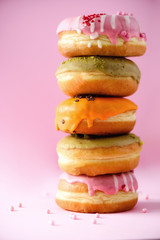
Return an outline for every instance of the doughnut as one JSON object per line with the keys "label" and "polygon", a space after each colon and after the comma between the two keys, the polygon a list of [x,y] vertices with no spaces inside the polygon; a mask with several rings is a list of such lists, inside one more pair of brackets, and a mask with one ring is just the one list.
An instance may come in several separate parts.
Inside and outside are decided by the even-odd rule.
{"label": "doughnut", "polygon": [[106,57],[94,56],[87,56],[83,57],[74,57],[67,60],[62,63],[58,69],[56,73],[56,77],[58,78],[58,84],[61,90],[67,95],[72,97],[77,95],[90,94],[99,95],[118,96],[122,97],[131,95],[137,90],[140,79],[140,71],[135,63],[130,60],[123,58]]}
{"label": "doughnut", "polygon": [[146,50],[146,34],[140,31],[140,27],[138,21],[133,16],[126,13],[119,12],[119,13],[111,15],[105,14],[105,13],[80,16],[76,17],[68,18],[62,21],[59,25],[57,29],[57,33],[59,38],[58,45],[59,52],[65,57],[84,56],[90,55],[109,56],[120,56],[124,57],[131,56],[140,56],[144,54]]}
{"label": "doughnut", "polygon": [[58,163],[61,169],[69,174],[74,175],[80,175],[84,174],[88,176],[93,176],[107,174],[115,173],[126,172],[130,171],[137,167],[139,161],[139,157],[142,143],[139,137],[133,134],[128,134],[124,135],[111,137],[96,137],[98,136],[73,135],[67,136],[60,140],[57,146],[58,159]]}
{"label": "doughnut", "polygon": [[56,195],[56,202],[61,208],[72,211],[90,213],[98,212],[99,213],[108,213],[126,211],[132,209],[136,205],[138,198],[136,191],[138,187],[137,180],[132,172],[127,172],[129,173],[125,173],[110,175],[104,175],[92,177],[84,176],[74,176],[64,173],[61,175],[58,187],[58,191]]}
{"label": "doughnut", "polygon": [[84,98],[71,98],[64,101],[57,106],[56,113],[56,120],[55,118],[56,129],[64,132],[71,133],[81,134],[96,135],[115,135],[124,134],[130,132],[133,128],[136,121],[136,117],[135,113],[138,106],[131,101],[127,99],[123,98],[96,97],[91,96],[87,96]]}

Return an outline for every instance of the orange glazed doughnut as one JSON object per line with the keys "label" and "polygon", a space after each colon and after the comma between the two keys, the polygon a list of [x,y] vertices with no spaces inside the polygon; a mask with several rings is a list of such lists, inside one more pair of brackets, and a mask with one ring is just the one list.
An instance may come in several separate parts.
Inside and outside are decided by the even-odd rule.
{"label": "orange glazed doughnut", "polygon": [[58,27],[57,32],[59,38],[58,47],[61,54],[66,57],[81,56],[93,55],[108,56],[124,56],[122,57],[131,56],[139,56],[144,54],[146,49],[146,35],[140,31],[140,27],[138,22],[133,16],[126,13],[119,12],[119,13],[111,15],[105,14],[96,14],[80,16],[66,19],[61,22]]}
{"label": "orange glazed doughnut", "polygon": [[62,63],[58,69],[56,73],[56,77],[58,78],[58,84],[60,88],[66,95],[73,96],[85,94],[103,95],[114,96],[118,96],[122,97],[131,95],[137,90],[140,79],[140,71],[135,63],[130,60],[123,58],[110,57],[90,56],[85,57],[74,57],[67,60]]}
{"label": "orange glazed doughnut", "polygon": [[129,210],[134,207],[138,199],[138,195],[136,191],[138,187],[137,181],[133,173],[129,172],[125,173],[110,175],[105,175],[93,177],[81,176],[72,176],[64,173],[60,178],[57,195],[56,196],[56,201],[59,206],[67,210],[80,212],[91,213],[97,213],[95,212],[104,213],[108,213],[125,211]]}
{"label": "orange glazed doughnut", "polygon": [[60,130],[64,132],[81,134],[98,135],[113,135],[124,134],[130,132],[133,128],[135,124],[136,120],[135,114],[137,107],[133,102],[127,99],[121,98],[109,98],[101,97],[103,98],[97,97],[95,98],[91,96],[86,96],[86,98],[71,98],[66,100],[59,104],[56,110],[56,117],[55,121],[57,130]]}
{"label": "orange glazed doughnut", "polygon": [[126,172],[130,171],[137,167],[139,160],[139,156],[141,149],[142,142],[141,142],[140,138],[133,134],[127,134],[119,136],[111,137],[102,137],[83,135],[73,135],[67,136],[60,140],[57,146],[57,152],[59,157],[58,162],[61,169],[69,174],[74,175],[80,175],[84,174],[88,176],[93,176],[107,174],[115,173]]}

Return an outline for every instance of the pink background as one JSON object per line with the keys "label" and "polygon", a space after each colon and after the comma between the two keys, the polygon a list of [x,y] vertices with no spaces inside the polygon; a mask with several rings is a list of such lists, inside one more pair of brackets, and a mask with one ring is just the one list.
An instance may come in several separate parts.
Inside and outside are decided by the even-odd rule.
{"label": "pink background", "polygon": [[[55,75],[56,69],[64,59],[59,53],[57,47],[58,38],[56,34],[56,28],[60,21],[67,17],[101,12],[114,13],[120,10],[133,13],[139,21],[143,32],[147,33],[147,51],[144,56],[132,59],[139,67],[142,74],[141,81],[138,91],[130,98],[138,105],[137,122],[133,132],[140,136],[144,143],[140,164],[136,171],[136,175],[139,182],[141,193],[140,199],[144,200],[145,193],[151,193],[151,201],[146,203],[150,211],[150,217],[143,219],[139,212],[143,206],[143,201],[131,212],[116,215],[110,214],[110,230],[107,236],[103,235],[106,231],[106,225],[102,224],[94,230],[89,239],[100,237],[100,239],[112,238],[129,238],[132,230],[134,238],[160,237],[157,220],[160,215],[160,207],[159,170],[160,166],[159,161],[160,123],[160,113],[159,109],[160,97],[159,90],[160,86],[159,79],[159,43],[160,33],[159,29],[160,17],[160,1],[152,0],[131,1],[125,0],[72,1],[36,0],[18,0],[0,0],[0,7],[0,183],[1,209],[3,214],[0,214],[0,240],[15,239],[27,239],[27,236],[36,239],[43,239],[45,235],[47,240],[57,235],[57,239],[65,239],[68,229],[73,228],[73,234],[85,227],[90,215],[81,215],[87,217],[77,224],[67,220],[68,212],[59,209],[54,202],[58,179],[60,171],[57,164],[56,144],[64,134],[55,131],[54,121],[56,105],[66,98],[58,87]],[[59,228],[54,227],[54,233],[44,226],[48,220],[45,216],[41,215],[40,209],[47,209],[49,206],[57,211],[56,219],[61,223]],[[112,216],[119,222],[131,220],[137,225],[136,232],[129,228],[116,233],[112,223]],[[30,207],[26,207],[25,212],[15,213],[12,217],[8,207],[22,200]],[[145,232],[138,228],[138,222],[147,221],[148,227]],[[45,191],[50,191],[52,198],[43,198]],[[121,230],[122,226],[117,224],[117,228]],[[25,235],[29,228],[29,235]],[[105,214],[104,221],[108,218]],[[78,236],[82,237],[83,233]]]}

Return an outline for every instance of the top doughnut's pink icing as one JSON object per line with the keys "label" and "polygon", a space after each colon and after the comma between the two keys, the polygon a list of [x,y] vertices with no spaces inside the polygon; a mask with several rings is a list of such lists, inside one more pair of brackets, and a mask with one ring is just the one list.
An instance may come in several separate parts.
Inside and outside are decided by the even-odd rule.
{"label": "top doughnut's pink icing", "polygon": [[131,191],[135,192],[137,190],[138,186],[137,180],[132,172],[128,172],[128,173],[115,174],[111,175],[104,175],[91,177],[85,176],[73,176],[66,173],[63,173],[60,178],[72,184],[73,183],[82,183],[87,185],[88,187],[88,191],[90,196],[93,196],[96,190],[102,191],[103,192],[109,195],[115,194],[119,191],[122,190],[126,192]]}
{"label": "top doughnut's pink icing", "polygon": [[135,37],[139,39],[140,40],[145,40],[146,42],[146,37],[145,33],[141,33],[139,24],[137,20],[131,15],[124,13],[119,12],[115,15],[99,14],[95,14],[86,16],[69,18],[62,21],[59,25],[57,29],[57,34],[63,31],[74,31],[76,30],[79,34],[82,33],[88,35],[92,39],[96,39],[100,35],[104,35],[108,36],[108,37],[113,44],[117,44],[117,37],[119,36],[124,39],[123,40],[127,42],[131,37]]}

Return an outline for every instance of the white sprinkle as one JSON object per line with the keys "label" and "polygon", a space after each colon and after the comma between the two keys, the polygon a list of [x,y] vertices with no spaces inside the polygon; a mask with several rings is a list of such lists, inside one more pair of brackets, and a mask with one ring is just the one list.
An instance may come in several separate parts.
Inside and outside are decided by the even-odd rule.
{"label": "white sprinkle", "polygon": [[79,29],[77,29],[77,33],[80,34],[81,34],[81,30]]}
{"label": "white sprinkle", "polygon": [[102,48],[102,44],[100,40],[98,40],[97,43],[99,48]]}
{"label": "white sprinkle", "polygon": [[90,38],[93,39],[94,39],[98,38],[99,34],[97,32],[93,32],[95,33],[90,34]]}
{"label": "white sprinkle", "polygon": [[91,46],[91,42],[89,42],[88,45],[89,49]]}

